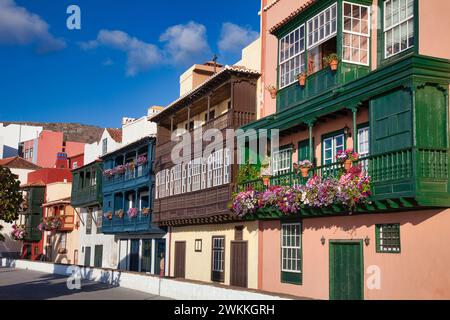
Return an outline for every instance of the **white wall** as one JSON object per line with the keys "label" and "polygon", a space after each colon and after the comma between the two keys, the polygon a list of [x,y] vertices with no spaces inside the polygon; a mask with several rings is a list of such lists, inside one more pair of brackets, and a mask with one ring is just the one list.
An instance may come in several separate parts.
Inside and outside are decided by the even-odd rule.
{"label": "white wall", "polygon": [[2,123],[0,123],[0,158],[4,158],[16,156],[19,142],[27,141],[32,139],[37,138],[42,131],[44,127],[21,125],[13,124],[6,126]]}
{"label": "white wall", "polygon": [[156,123],[148,121],[147,116],[145,116],[131,122],[129,122],[123,125],[122,130],[123,137],[122,138],[122,145],[124,146],[131,143],[139,140],[147,136],[152,135],[156,135]]}
{"label": "white wall", "polygon": [[91,144],[86,144],[84,151],[84,165],[90,164],[98,159],[102,156],[103,140],[107,138],[107,152],[109,153],[121,147],[121,143],[116,142],[110,135],[106,129],[105,129],[100,140]]}
{"label": "white wall", "polygon": [[94,268],[81,268],[77,270],[73,266],[23,260],[0,259],[0,267],[9,267],[59,275],[68,276],[73,274],[82,279],[100,282],[121,287],[139,291],[154,295],[158,295],[169,298],[181,300],[287,300],[277,295],[253,291],[234,289],[230,288],[190,282],[186,281],[180,281],[153,276],[126,272],[114,270],[106,270]]}
{"label": "white wall", "polygon": [[102,245],[103,247],[102,267],[116,269],[118,265],[118,242],[115,241],[114,235],[106,235],[101,233],[97,233],[97,226],[96,222],[98,218],[102,219],[102,209],[97,207],[93,212],[93,220],[91,234],[86,234],[86,225],[88,210],[87,208],[81,208],[77,209],[79,214],[81,215],[80,230],[79,229],[80,241],[79,258],[78,265],[84,265],[86,249],[86,247],[91,247],[91,255],[90,260],[92,267],[94,264],[95,245]]}

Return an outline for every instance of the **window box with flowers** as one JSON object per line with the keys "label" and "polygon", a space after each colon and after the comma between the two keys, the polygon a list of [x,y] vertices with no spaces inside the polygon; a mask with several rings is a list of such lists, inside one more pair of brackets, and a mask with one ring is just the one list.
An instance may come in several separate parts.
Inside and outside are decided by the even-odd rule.
{"label": "window box with flowers", "polygon": [[265,191],[246,190],[235,195],[231,207],[231,211],[238,217],[243,217],[257,213],[260,210],[275,210],[280,212],[284,215],[297,214],[301,208],[312,208],[316,209],[329,208],[335,205],[345,208],[345,211],[352,213],[358,204],[363,204],[368,203],[368,199],[371,194],[370,181],[370,177],[359,167],[353,167],[346,173],[344,173],[339,176],[325,179],[315,176],[309,179],[305,185],[296,185],[292,187],[284,186],[270,186]]}
{"label": "window box with flowers", "polygon": [[52,216],[51,217],[47,217],[43,219],[41,223],[38,227],[38,230],[43,231],[47,231],[54,232],[59,230],[62,226],[63,225],[62,220],[60,217]]}

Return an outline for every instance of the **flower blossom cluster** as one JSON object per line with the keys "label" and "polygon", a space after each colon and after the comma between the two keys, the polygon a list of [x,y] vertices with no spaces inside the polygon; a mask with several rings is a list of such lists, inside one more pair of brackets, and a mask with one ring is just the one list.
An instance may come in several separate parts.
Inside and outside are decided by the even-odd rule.
{"label": "flower blossom cluster", "polygon": [[59,229],[62,225],[62,219],[59,217],[51,216],[53,217],[48,217],[43,219],[41,223],[41,224],[38,225],[38,230],[41,231],[54,231]]}
{"label": "flower blossom cluster", "polygon": [[13,225],[12,228],[11,236],[14,240],[21,241],[19,240],[24,240],[27,234],[25,228],[25,226],[21,225]]}
{"label": "flower blossom cluster", "polygon": [[370,187],[370,177],[358,167],[354,167],[348,172],[337,178],[334,177],[323,179],[317,176],[311,177],[305,185],[299,185],[291,187],[283,186],[272,186],[261,192],[250,190],[239,193],[235,196],[231,209],[234,214],[240,217],[256,213],[257,209],[275,207],[286,215],[297,213],[302,208],[325,208],[335,204],[346,206],[350,211],[354,210],[357,204],[365,203],[371,194]]}

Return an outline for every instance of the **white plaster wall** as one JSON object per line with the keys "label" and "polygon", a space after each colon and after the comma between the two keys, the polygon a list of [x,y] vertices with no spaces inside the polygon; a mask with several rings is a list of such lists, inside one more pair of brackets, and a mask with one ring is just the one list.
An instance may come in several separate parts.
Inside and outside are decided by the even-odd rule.
{"label": "white plaster wall", "polygon": [[143,117],[123,125],[122,130],[123,136],[122,141],[122,145],[126,145],[139,140],[147,136],[152,135],[156,135],[156,123],[148,121],[147,117]]}
{"label": "white plaster wall", "polygon": [[141,291],[150,294],[181,300],[284,300],[286,299],[276,295],[271,295],[263,293],[244,290],[232,289],[204,284],[200,284],[163,278],[155,276],[125,272],[116,270],[111,270],[91,268],[82,268],[78,269],[73,266],[55,264],[23,260],[16,260],[0,258],[0,267],[11,267],[19,269],[31,270],[45,273],[69,276],[76,272],[77,275],[83,279],[115,285],[125,288]]}
{"label": "white plaster wall", "polygon": [[86,247],[91,247],[91,256],[90,260],[92,265],[94,264],[95,245],[103,245],[102,267],[116,269],[118,265],[118,242],[115,240],[114,235],[106,235],[102,233],[97,233],[97,220],[98,218],[102,219],[102,210],[98,206],[93,212],[93,220],[91,234],[86,234],[86,225],[88,210],[87,208],[81,208],[77,209],[81,217],[79,235],[80,233],[80,238],[79,259],[78,264],[84,266]]}
{"label": "white plaster wall", "polygon": [[110,135],[106,129],[103,132],[102,136],[99,141],[94,143],[85,145],[84,154],[84,165],[90,164],[100,158],[103,154],[102,155],[103,140],[106,139],[108,140],[107,145],[107,153],[112,152],[121,147],[121,143],[116,142]]}
{"label": "white plaster wall", "polygon": [[12,124],[5,127],[3,123],[0,123],[0,158],[12,156],[16,156],[18,154],[12,155],[3,154],[4,146],[7,146],[14,149],[18,149],[19,142],[27,141],[32,139],[37,138],[42,131],[43,127]]}

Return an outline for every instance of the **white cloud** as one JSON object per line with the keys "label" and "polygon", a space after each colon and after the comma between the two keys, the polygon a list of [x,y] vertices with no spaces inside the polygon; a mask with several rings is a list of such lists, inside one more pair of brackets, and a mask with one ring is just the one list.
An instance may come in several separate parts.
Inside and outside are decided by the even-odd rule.
{"label": "white cloud", "polygon": [[127,63],[126,72],[128,76],[133,76],[154,66],[160,64],[171,64],[175,65],[193,63],[200,61],[210,54],[210,49],[206,37],[206,28],[202,25],[194,22],[190,22],[184,25],[177,25],[170,27],[160,36],[160,40],[163,44],[161,49],[155,44],[147,43],[124,32],[119,30],[101,30],[98,34],[96,39],[79,43],[80,47],[84,50],[91,50],[99,47],[103,47],[125,52],[127,55]]}
{"label": "white cloud", "polygon": [[235,24],[227,22],[222,25],[221,35],[219,40],[218,45],[219,50],[223,53],[240,53],[242,49],[258,38],[259,34],[258,32],[254,31],[248,26],[244,27],[239,26]]}
{"label": "white cloud", "polygon": [[126,72],[127,76],[134,76],[141,72],[146,70],[162,61],[162,54],[159,49],[155,45],[147,43],[129,35],[123,31],[117,30],[101,30],[95,40],[80,43],[80,47],[85,50],[93,49],[101,46],[125,52],[127,55],[127,61]]}
{"label": "white cloud", "polygon": [[49,25],[39,16],[30,12],[25,7],[20,7],[12,0],[0,0],[0,44],[13,45],[25,45],[36,44],[38,52],[43,53],[60,50],[66,47],[66,44],[64,40],[60,38],[55,38],[49,31]]}
{"label": "white cloud", "polygon": [[206,29],[204,25],[192,21],[183,25],[181,24],[170,27],[160,36],[160,41],[165,43],[165,52],[170,62],[177,64],[182,64],[198,62],[199,61],[193,61],[203,58],[207,55],[209,55],[211,51],[208,44],[206,34]]}

